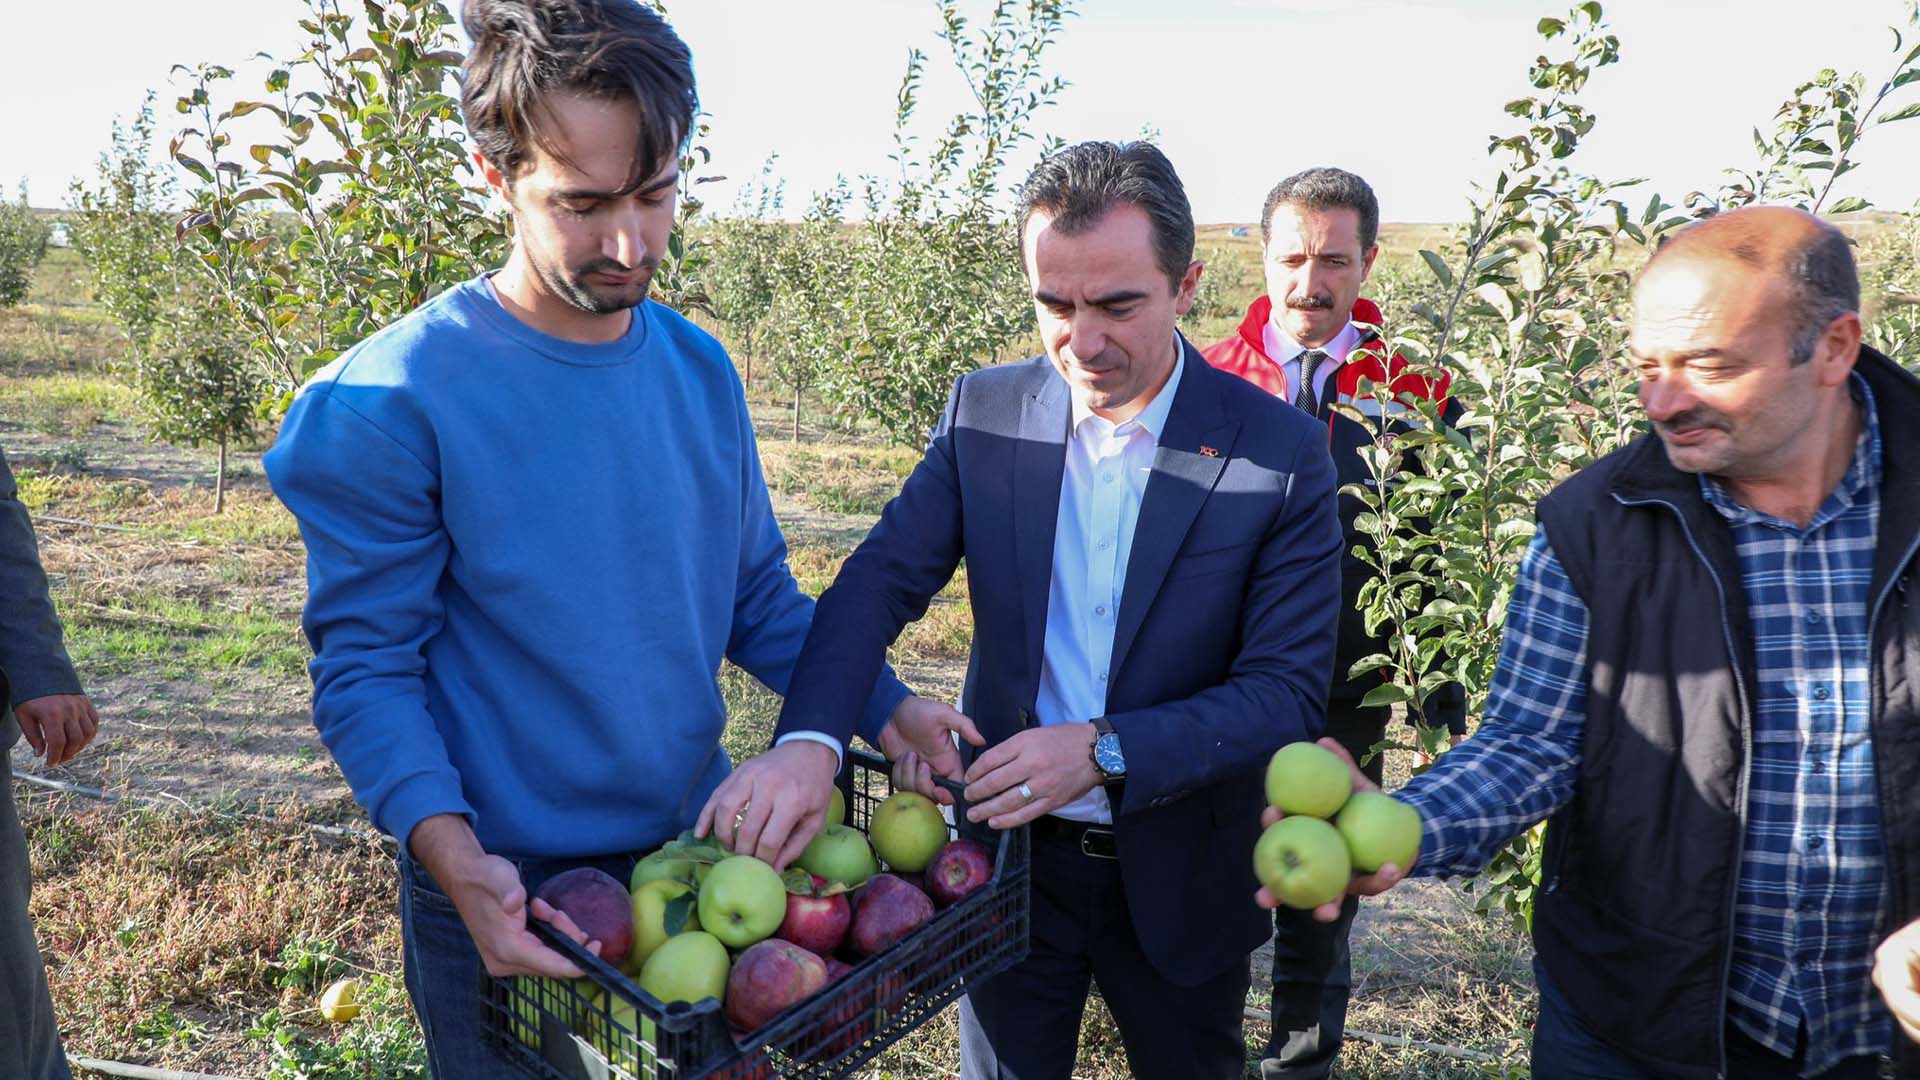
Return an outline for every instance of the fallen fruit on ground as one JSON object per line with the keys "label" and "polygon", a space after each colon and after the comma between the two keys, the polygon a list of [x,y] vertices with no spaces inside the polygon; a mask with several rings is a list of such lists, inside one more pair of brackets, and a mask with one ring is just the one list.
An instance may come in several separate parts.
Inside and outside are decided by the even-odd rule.
{"label": "fallen fruit on ground", "polygon": [[725,992],[729,966],[726,948],[717,937],[705,931],[689,931],[671,938],[656,949],[643,968],[636,983],[664,1004],[679,1002],[693,1003],[708,998],[721,998]]}
{"label": "fallen fruit on ground", "polygon": [[359,1000],[362,987],[357,979],[348,978],[338,980],[328,986],[321,997],[320,1010],[322,1018],[331,1023],[344,1023],[357,1017],[361,1011]]}
{"label": "fallen fruit on ground", "polygon": [[1325,748],[1309,742],[1295,742],[1282,747],[1270,759],[1266,775],[1265,792],[1269,804],[1289,815],[1304,815],[1325,819],[1332,818],[1352,792],[1350,768],[1339,757]]}
{"label": "fallen fruit on ground", "polygon": [[631,949],[634,932],[632,900],[626,887],[613,877],[596,868],[582,867],[563,872],[541,884],[534,895],[568,916],[588,938],[601,942],[600,958],[616,966],[625,962]]}
{"label": "fallen fruit on ground", "polygon": [[1363,791],[1354,793],[1336,817],[1334,825],[1347,845],[1353,868],[1356,872],[1372,874],[1390,863],[1403,872],[1410,870],[1417,857],[1421,839],[1422,825],[1419,810],[1384,793]]}
{"label": "fallen fruit on ground", "polygon": [[728,976],[725,997],[725,1011],[728,1021],[742,1031],[755,1031],[781,1012],[818,991],[827,981],[826,964],[816,954],[789,941],[774,939],[760,942],[750,947],[735,960]]}
{"label": "fallen fruit on ground", "polygon": [[735,855],[715,865],[698,891],[698,909],[701,928],[730,948],[742,949],[772,935],[785,917],[787,891],[780,875],[768,864],[750,855]]}
{"label": "fallen fruit on ground", "polygon": [[875,809],[870,827],[873,848],[892,871],[910,873],[923,871],[949,839],[948,827],[940,809],[933,801],[915,792],[901,791],[893,794]]}
{"label": "fallen fruit on ground", "polygon": [[854,916],[850,939],[860,955],[871,956],[883,951],[932,918],[934,913],[933,903],[925,893],[893,874],[884,873],[875,876],[863,887],[861,898]]}
{"label": "fallen fruit on ground", "polygon": [[1252,856],[1255,876],[1283,905],[1298,909],[1311,909],[1343,898],[1353,872],[1345,841],[1332,825],[1318,818],[1298,815],[1285,817],[1266,829],[1257,842]]}
{"label": "fallen fruit on ground", "polygon": [[938,906],[950,906],[988,884],[992,879],[994,871],[993,851],[983,842],[967,838],[952,840],[941,849],[925,872],[925,889]]}

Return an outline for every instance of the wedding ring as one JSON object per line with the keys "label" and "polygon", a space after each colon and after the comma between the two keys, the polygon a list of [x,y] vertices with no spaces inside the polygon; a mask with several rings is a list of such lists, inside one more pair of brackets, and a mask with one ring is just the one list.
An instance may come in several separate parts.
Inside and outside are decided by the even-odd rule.
{"label": "wedding ring", "polygon": [[1036,796],[1028,783],[1022,782],[1017,790],[1024,800],[1030,801]]}

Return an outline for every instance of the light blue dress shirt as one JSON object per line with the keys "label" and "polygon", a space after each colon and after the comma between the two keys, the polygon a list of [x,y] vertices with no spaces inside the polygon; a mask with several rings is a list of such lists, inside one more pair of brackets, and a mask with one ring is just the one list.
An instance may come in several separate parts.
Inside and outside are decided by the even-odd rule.
{"label": "light blue dress shirt", "polygon": [[[1132,419],[1117,425],[1092,413],[1081,397],[1074,394],[1058,513],[1036,715],[1041,725],[1087,722],[1104,715],[1115,631],[1138,515],[1156,453],[1184,368],[1184,350],[1176,337],[1176,363],[1172,375],[1150,403]],[[1057,817],[1109,824],[1113,817],[1105,788],[1097,786],[1077,800],[1054,811]]]}

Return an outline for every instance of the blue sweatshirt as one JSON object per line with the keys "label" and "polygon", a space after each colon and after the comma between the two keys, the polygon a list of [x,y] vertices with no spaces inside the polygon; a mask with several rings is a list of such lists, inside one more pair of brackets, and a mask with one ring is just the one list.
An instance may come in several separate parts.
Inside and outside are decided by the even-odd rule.
{"label": "blue sweatshirt", "polygon": [[[724,656],[783,694],[814,609],[792,579],[765,485],[741,385],[721,345],[677,314],[650,302],[635,309],[628,334],[611,344],[575,344],[538,332],[506,312],[483,277],[453,288],[328,364],[301,390],[264,465],[277,495],[297,517],[308,552],[308,596],[302,623],[313,648],[314,724],[374,824],[404,842],[425,816],[464,813],[488,852],[539,857],[593,856],[657,845],[687,827],[731,766],[718,742],[727,716],[715,677]],[[889,673],[880,680],[860,730],[871,738],[907,690]]]}

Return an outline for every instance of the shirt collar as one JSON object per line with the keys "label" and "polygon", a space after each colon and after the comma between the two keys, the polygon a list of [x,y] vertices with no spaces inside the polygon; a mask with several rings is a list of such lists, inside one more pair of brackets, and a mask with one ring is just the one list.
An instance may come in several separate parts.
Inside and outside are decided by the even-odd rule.
{"label": "shirt collar", "polygon": [[[1116,432],[1133,424],[1145,429],[1157,443],[1163,433],[1176,391],[1184,370],[1185,344],[1176,332],[1173,343],[1176,357],[1176,364],[1166,383],[1143,410],[1127,422],[1113,427]],[[1073,394],[1071,398],[1071,429],[1076,435],[1080,432],[1083,422],[1090,418],[1099,420],[1104,424],[1109,422],[1094,415],[1079,394]]]}
{"label": "shirt collar", "polygon": [[[1882,443],[1874,396],[1863,376],[1855,371],[1850,378],[1851,394],[1860,407],[1863,423],[1849,467],[1834,490],[1829,493],[1804,531],[1793,525],[1795,531],[1811,532],[1823,526],[1859,503],[1870,500],[1880,488],[1882,473]],[[1737,503],[1719,481],[1702,472],[1699,477],[1704,497],[1719,512],[1730,521],[1788,524]]]}
{"label": "shirt collar", "polygon": [[[1280,324],[1279,317],[1280,308],[1277,306],[1263,329],[1267,355],[1275,364],[1283,366],[1297,359],[1307,349],[1289,335]],[[1350,319],[1321,350],[1327,357],[1320,370],[1329,370],[1342,364],[1360,340],[1360,331]]]}

